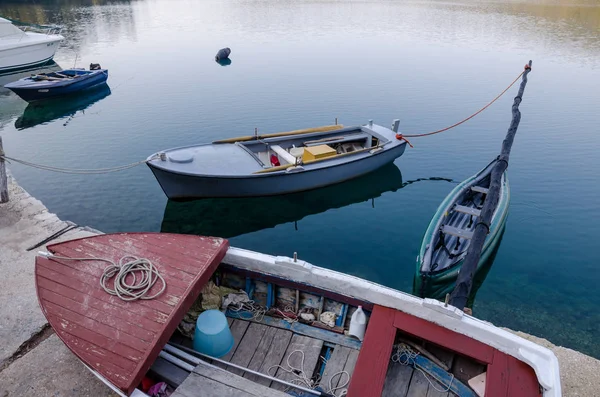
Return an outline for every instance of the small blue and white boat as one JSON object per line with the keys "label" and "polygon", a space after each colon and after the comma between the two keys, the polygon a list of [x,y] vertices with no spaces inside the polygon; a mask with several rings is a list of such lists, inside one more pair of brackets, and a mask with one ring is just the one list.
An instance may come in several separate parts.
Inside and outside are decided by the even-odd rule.
{"label": "small blue and white boat", "polygon": [[4,87],[13,91],[23,99],[30,102],[33,101],[77,93],[106,83],[108,76],[108,70],[104,69],[85,70],[83,69],[67,69],[60,71],[33,75],[5,85]]}
{"label": "small blue and white boat", "polygon": [[346,181],[371,172],[393,161],[404,153],[407,143],[397,133],[400,120],[395,120],[391,129],[370,122],[363,126],[344,127],[336,125],[279,133],[232,138],[206,144],[170,149],[153,154],[148,158],[147,163],[169,199],[182,199],[208,197],[238,197],[269,196],[310,190]]}

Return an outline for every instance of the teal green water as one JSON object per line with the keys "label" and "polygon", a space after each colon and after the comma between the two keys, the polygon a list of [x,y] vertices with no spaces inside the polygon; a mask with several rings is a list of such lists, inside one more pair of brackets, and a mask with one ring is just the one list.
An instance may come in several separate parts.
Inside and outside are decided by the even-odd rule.
{"label": "teal green water", "polygon": [[[8,155],[40,163],[77,168],[107,167],[137,161],[160,149],[261,131],[272,132],[333,123],[335,116],[346,126],[370,120],[386,125],[398,117],[404,133],[418,133],[445,127],[472,113],[504,89],[530,58],[535,62],[522,106],[523,117],[512,153],[509,171],[513,199],[505,233],[494,263],[474,302],[475,315],[499,325],[529,332],[600,358],[599,270],[595,239],[600,233],[600,185],[598,181],[600,62],[600,8],[595,1],[382,1],[162,0],[120,1],[41,1],[0,4],[0,14],[27,22],[63,24],[66,38],[55,58],[61,67],[84,66],[96,61],[110,70],[110,91],[97,93],[87,101],[61,102],[52,107],[32,108],[10,93],[0,89],[0,128]],[[11,170],[20,183],[61,217],[108,232],[143,230],[217,234],[230,237],[233,245],[273,254],[291,255],[296,250],[301,258],[316,264],[353,274],[409,292],[420,242],[435,209],[456,183],[475,173],[497,155],[509,122],[514,88],[490,109],[451,132],[412,141],[414,146],[391,166],[368,178],[313,192],[277,198],[244,200],[209,200],[193,203],[169,203],[146,166],[116,174],[92,176],[53,174],[12,164]],[[232,47],[231,65],[221,67],[212,59],[218,48]]]}

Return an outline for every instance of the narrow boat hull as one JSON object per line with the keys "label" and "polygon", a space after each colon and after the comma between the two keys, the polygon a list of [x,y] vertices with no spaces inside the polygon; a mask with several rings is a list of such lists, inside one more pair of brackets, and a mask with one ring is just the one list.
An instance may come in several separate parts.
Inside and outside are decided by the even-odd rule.
{"label": "narrow boat hull", "polygon": [[374,171],[392,162],[404,153],[407,144],[399,144],[386,150],[382,150],[372,155],[337,165],[292,173],[267,173],[236,177],[189,175],[171,172],[154,166],[151,162],[147,162],[149,166],[168,198],[173,199],[220,197],[242,197],[267,196],[305,191],[343,182]]}
{"label": "narrow boat hull", "polygon": [[97,87],[106,83],[108,76],[108,70],[102,70],[97,73],[74,80],[68,84],[56,85],[42,85],[16,86],[16,83],[9,84],[5,86],[19,96],[24,100],[29,102],[74,94]]}
{"label": "narrow boat hull", "polygon": [[[445,298],[446,294],[451,293],[454,289],[459,272],[463,264],[464,260],[460,260],[455,266],[440,272],[431,275],[420,272],[418,276],[415,276],[413,288],[413,293],[418,296],[441,300]],[[474,278],[479,278],[491,264],[490,262],[493,258],[495,252],[499,246],[506,222],[506,217],[498,232],[495,231],[489,242],[483,250],[475,272]]]}
{"label": "narrow boat hull", "polygon": [[[443,270],[423,271],[423,261],[436,231],[441,218],[447,216],[449,206],[453,203],[455,198],[477,178],[478,174],[460,183],[451,191],[439,207],[431,221],[422,243],[419,256],[417,257],[416,270],[413,285],[413,293],[418,296],[436,299],[442,299],[454,289],[457,278],[464,261],[464,257]],[[504,174],[499,201],[490,226],[490,232],[486,238],[476,270],[476,278],[488,264],[488,262],[498,247],[502,237],[509,211],[510,197],[510,188],[507,176]]]}

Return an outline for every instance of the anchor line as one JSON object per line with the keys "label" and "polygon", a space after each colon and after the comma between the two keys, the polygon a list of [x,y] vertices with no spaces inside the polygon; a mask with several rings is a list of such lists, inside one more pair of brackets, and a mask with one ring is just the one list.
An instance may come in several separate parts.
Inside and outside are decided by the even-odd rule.
{"label": "anchor line", "polygon": [[4,154],[0,154],[0,159],[9,162],[13,162],[39,169],[48,171],[69,174],[102,174],[123,171],[159,158],[160,156],[156,155],[148,159],[124,165],[112,167],[92,169],[79,169],[63,168],[39,164],[7,156]]}
{"label": "anchor line", "polygon": [[460,125],[473,118],[485,110],[494,103],[508,91],[523,75],[526,71],[532,68],[527,64],[526,64],[523,71],[497,96],[483,107],[476,112],[462,120],[452,125],[438,130],[425,133],[417,134],[396,134],[396,139],[405,141],[412,147],[411,143],[405,138],[415,138],[428,136],[436,134],[447,131]]}

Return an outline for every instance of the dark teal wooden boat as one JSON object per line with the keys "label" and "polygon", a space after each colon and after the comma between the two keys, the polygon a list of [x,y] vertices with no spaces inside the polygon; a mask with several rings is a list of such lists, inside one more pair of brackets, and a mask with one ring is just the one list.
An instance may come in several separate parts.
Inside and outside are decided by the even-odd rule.
{"label": "dark teal wooden boat", "polygon": [[[429,225],[422,242],[416,266],[413,293],[418,296],[438,299],[442,299],[454,289],[455,283],[470,244],[472,236],[489,189],[491,171],[498,160],[494,160],[480,172],[464,181],[451,191],[439,207]],[[486,240],[477,269],[476,275],[483,269],[500,242],[507,217],[510,199],[510,190],[506,172],[502,177],[499,200],[493,215],[489,233]]]}

